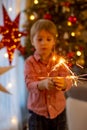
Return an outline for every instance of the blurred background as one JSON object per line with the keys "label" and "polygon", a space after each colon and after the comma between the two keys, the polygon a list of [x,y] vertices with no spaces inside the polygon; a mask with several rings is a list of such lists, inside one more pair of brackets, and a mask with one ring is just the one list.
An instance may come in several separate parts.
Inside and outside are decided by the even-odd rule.
{"label": "blurred background", "polygon": [[[34,52],[34,48],[31,45],[30,38],[29,33],[30,35],[30,29],[33,23],[39,19],[41,18],[48,19],[52,21],[56,24],[58,31],[57,41],[57,45],[55,49],[56,53],[63,57],[67,60],[67,64],[73,72],[77,75],[82,75],[83,73],[83,77],[87,78],[87,49],[87,0],[0,0],[0,62],[0,86],[1,84],[0,91],[0,130],[26,130],[27,128],[27,120],[28,116],[26,107],[27,93],[26,86],[24,80],[24,62],[26,58]],[[8,66],[11,68],[7,70],[7,72],[5,67],[9,67]],[[7,90],[2,91],[2,87]],[[2,71],[3,68],[3,73]]]}

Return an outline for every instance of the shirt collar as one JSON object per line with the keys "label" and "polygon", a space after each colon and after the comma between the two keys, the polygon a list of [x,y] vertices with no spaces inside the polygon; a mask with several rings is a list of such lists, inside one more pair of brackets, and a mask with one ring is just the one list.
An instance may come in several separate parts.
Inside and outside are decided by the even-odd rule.
{"label": "shirt collar", "polygon": [[[40,61],[45,64],[48,64],[48,62],[45,62],[40,59],[42,59],[40,55],[35,51],[34,54],[34,59],[35,57],[36,61]],[[51,56],[49,57],[52,57],[52,53]],[[50,58],[49,59],[50,61]]]}
{"label": "shirt collar", "polygon": [[42,59],[40,55],[35,51],[34,54],[34,59],[35,57],[36,61],[38,61],[42,62],[42,63],[47,65],[48,62],[42,61]]}
{"label": "shirt collar", "polygon": [[34,58],[37,60],[35,61],[39,61],[41,58],[41,57],[35,50],[34,54]]}

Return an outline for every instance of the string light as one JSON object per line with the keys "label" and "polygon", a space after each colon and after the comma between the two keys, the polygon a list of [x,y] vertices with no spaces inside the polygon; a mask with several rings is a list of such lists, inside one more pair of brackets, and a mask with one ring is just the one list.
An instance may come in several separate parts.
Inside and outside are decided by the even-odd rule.
{"label": "string light", "polygon": [[14,116],[14,118],[13,116],[11,120],[12,124],[16,125],[18,122],[17,118]]}
{"label": "string light", "polygon": [[12,10],[12,8],[10,6],[8,10],[9,10],[10,13]]}
{"label": "string light", "polygon": [[75,32],[71,32],[71,36],[74,37],[75,36]]}
{"label": "string light", "polygon": [[8,58],[8,53],[5,53],[4,56],[6,58]]}
{"label": "string light", "polygon": [[30,20],[34,20],[35,18],[34,14],[31,14],[29,17]]}
{"label": "string light", "polygon": [[7,86],[7,88],[11,88],[12,87],[12,83],[10,81]]}
{"label": "string light", "polygon": [[81,51],[77,51],[76,54],[77,56],[81,56]]}
{"label": "string light", "polygon": [[70,26],[72,26],[72,23],[69,21],[67,21],[67,25]]}
{"label": "string light", "polygon": [[38,4],[39,3],[38,0],[34,0],[34,4]]}

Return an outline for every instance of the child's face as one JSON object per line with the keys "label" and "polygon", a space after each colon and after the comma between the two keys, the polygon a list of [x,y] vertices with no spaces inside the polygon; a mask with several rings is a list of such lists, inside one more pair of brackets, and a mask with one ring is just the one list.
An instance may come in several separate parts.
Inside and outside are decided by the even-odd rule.
{"label": "child's face", "polygon": [[37,52],[42,58],[46,58],[50,56],[48,55],[50,55],[55,44],[55,40],[52,34],[45,30],[41,30],[41,31],[36,33],[34,37],[33,36],[32,44],[35,48]]}

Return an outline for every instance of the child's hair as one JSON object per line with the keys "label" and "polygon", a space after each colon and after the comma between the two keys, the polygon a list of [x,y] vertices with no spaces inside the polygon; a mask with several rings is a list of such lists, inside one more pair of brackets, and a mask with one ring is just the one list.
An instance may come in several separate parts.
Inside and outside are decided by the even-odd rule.
{"label": "child's hair", "polygon": [[36,33],[42,30],[45,30],[52,34],[56,40],[57,34],[57,30],[56,26],[52,21],[45,19],[40,19],[36,21],[31,28],[30,32],[30,36],[31,42],[33,38]]}

